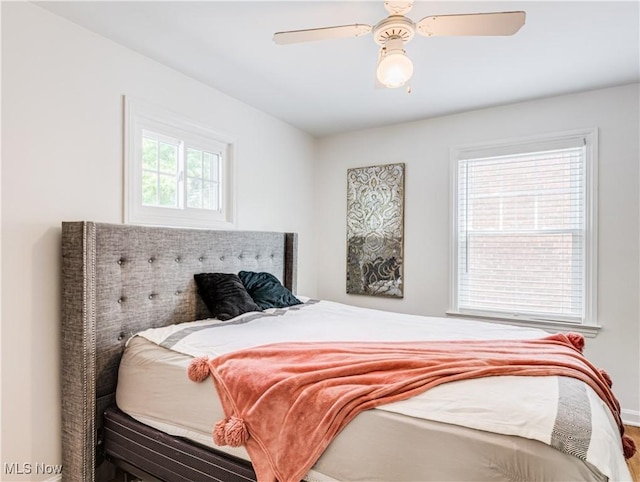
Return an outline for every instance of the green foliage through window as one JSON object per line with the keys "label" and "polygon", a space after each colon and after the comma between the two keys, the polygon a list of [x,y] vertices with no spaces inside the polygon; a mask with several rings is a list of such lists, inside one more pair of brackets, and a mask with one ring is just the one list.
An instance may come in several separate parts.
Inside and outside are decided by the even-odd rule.
{"label": "green foliage through window", "polygon": [[163,136],[157,135],[146,130],[142,144],[142,201],[144,205],[161,207],[178,208],[184,205],[189,208],[216,210],[221,210],[220,188],[219,184],[221,164],[221,153],[216,153],[192,147],[185,147],[183,142],[166,140]]}

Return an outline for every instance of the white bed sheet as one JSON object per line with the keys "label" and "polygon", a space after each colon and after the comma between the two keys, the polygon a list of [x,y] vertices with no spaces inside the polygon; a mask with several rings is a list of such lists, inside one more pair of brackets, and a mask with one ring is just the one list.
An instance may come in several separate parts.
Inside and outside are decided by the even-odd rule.
{"label": "white bed sheet", "polygon": [[[207,320],[147,331],[130,342],[121,364],[117,398],[120,408],[142,422],[172,434],[186,437],[212,447],[211,430],[215,422],[224,417],[212,383],[195,384],[186,378],[186,368],[192,356],[217,355],[252,346],[283,341],[329,341],[334,340],[385,341],[468,339],[507,339],[538,338],[545,335],[544,331],[455,319],[432,318],[393,314],[322,301],[294,310],[269,310],[268,316],[247,314],[229,322]],[[500,446],[508,438],[539,452],[552,451],[544,455],[545,464],[552,467],[551,459],[568,459],[566,472],[556,480],[589,480],[599,478],[590,465],[574,460],[544,444],[537,448],[536,441],[548,443],[554,417],[548,409],[540,410],[541,405],[553,406],[557,398],[558,377],[536,377],[535,384],[523,377],[492,377],[442,385],[411,399],[382,406],[359,418],[383,420],[383,412],[396,421],[396,434],[402,434],[401,439],[412,440],[416,434],[403,434],[403,430],[425,430],[420,425],[427,424],[436,438],[423,444],[437,450],[439,425],[458,426],[456,449],[473,453],[479,429],[484,437],[495,438],[486,446]],[[599,471],[614,480],[631,480],[622,456],[609,449],[620,443],[614,421],[603,402],[589,389],[589,403],[599,434],[592,442],[590,461],[598,466]],[[328,450],[317,465],[328,469],[310,474],[310,480],[330,480],[337,475],[339,480],[423,480],[420,472],[409,470],[394,479],[372,460],[366,462],[380,479],[357,479],[356,468],[341,466],[334,461],[326,461],[335,450]],[[518,464],[513,452],[502,453],[494,447],[497,457],[494,467],[503,467],[511,462],[510,471],[530,481],[531,463]],[[353,428],[353,421],[332,445],[354,446],[353,440],[366,440],[367,428],[361,435]],[[396,443],[385,450],[398,449],[396,459],[411,450]],[[229,449],[223,451],[247,459],[244,448]],[[541,472],[542,479],[552,480],[552,474]]]}

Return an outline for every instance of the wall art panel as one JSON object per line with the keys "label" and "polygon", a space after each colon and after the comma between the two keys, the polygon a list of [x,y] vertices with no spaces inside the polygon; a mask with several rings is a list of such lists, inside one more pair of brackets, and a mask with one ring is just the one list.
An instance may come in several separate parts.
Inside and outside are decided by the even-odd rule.
{"label": "wall art panel", "polygon": [[348,169],[347,200],[347,293],[403,298],[403,239],[404,217],[404,163]]}

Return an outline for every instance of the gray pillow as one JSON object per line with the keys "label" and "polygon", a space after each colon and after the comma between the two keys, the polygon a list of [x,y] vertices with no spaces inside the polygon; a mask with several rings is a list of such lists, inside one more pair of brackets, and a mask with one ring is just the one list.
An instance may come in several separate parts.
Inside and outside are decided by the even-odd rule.
{"label": "gray pillow", "polygon": [[211,316],[224,321],[235,317],[241,314],[252,311],[262,311],[259,306],[255,303],[245,288],[238,275],[226,273],[203,273],[193,275],[200,295],[210,312]]}

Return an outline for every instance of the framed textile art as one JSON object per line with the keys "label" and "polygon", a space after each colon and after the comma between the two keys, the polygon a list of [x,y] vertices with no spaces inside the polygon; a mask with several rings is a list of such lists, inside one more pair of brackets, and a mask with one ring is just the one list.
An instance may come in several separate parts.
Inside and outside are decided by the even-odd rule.
{"label": "framed textile art", "polygon": [[404,162],[386,165],[347,169],[347,278],[346,293],[403,298],[403,238],[404,216]]}

